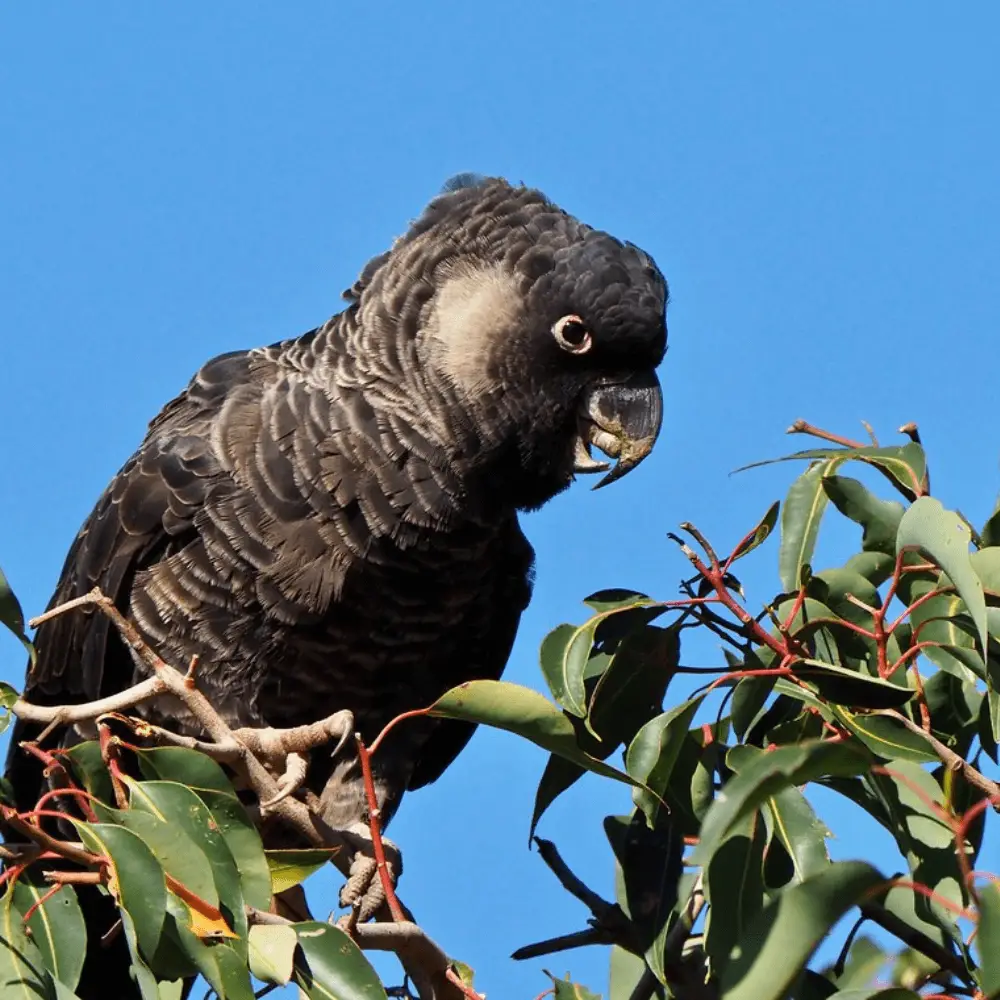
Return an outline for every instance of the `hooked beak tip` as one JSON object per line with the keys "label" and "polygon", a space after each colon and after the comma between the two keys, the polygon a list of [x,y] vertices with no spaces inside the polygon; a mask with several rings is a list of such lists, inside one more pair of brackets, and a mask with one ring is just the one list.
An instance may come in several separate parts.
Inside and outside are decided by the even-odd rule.
{"label": "hooked beak tip", "polygon": [[651,453],[657,437],[654,435],[633,441],[625,441],[618,462],[592,489],[596,490],[604,487],[622,478],[644,460]]}
{"label": "hooked beak tip", "polygon": [[607,471],[607,464],[595,461],[589,454],[591,444],[618,461],[593,488],[600,489],[623,477],[645,459],[653,449],[660,430],[662,418],[662,392],[655,373],[649,371],[635,374],[623,383],[598,386],[585,399],[574,471],[581,472]]}

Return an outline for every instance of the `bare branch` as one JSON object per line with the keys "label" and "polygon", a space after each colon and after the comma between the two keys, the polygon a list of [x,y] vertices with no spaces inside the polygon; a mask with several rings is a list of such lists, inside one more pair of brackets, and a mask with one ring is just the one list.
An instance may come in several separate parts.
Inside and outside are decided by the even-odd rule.
{"label": "bare branch", "polygon": [[167,689],[160,677],[154,676],[116,694],[94,701],[76,705],[50,706],[34,705],[20,698],[13,706],[12,712],[24,721],[53,725],[71,725],[82,721],[93,720],[104,715],[119,712],[164,693]]}
{"label": "bare branch", "polygon": [[615,904],[609,902],[585,885],[570,869],[561,856],[554,842],[535,836],[534,840],[541,858],[560,882],[564,889],[584,904],[599,921],[604,920],[613,911],[620,910]]}
{"label": "bare branch", "polygon": [[[447,973],[452,963],[444,951],[416,924],[409,920],[389,923],[363,924],[353,929],[352,935],[361,949],[393,952],[398,956],[416,987],[421,1000],[452,1000],[463,995],[460,989],[447,981]],[[247,907],[246,910],[249,924],[288,924],[293,923],[280,915]]]}
{"label": "bare branch", "polygon": [[907,728],[923,737],[949,770],[961,773],[970,784],[982,791],[989,797],[994,807],[1000,806],[1000,785],[985,776],[973,766],[927,731],[902,714],[894,710],[884,710],[876,714],[887,715],[899,721]]}

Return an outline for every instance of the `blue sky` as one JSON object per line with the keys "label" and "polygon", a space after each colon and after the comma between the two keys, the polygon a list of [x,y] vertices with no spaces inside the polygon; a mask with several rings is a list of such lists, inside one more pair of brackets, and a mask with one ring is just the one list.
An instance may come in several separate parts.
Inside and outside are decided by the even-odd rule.
{"label": "blue sky", "polygon": [[[866,418],[890,441],[898,424],[916,419],[931,455],[936,494],[981,524],[1000,487],[994,382],[1000,317],[999,7],[973,1],[951,9],[928,3],[843,4],[509,3],[234,3],[145,5],[112,0],[101,4],[9,4],[0,18],[0,178],[3,211],[0,276],[0,561],[31,614],[47,602],[68,544],[106,482],[140,440],[146,423],[208,356],[301,333],[326,319],[369,256],[384,249],[451,173],[471,169],[537,185],[574,214],[652,252],[671,282],[670,352],[661,372],[667,401],[662,442],[640,471],[597,495],[580,485],[525,522],[538,554],[538,584],[507,677],[538,686],[537,645],[551,626],[581,617],[580,598],[601,587],[620,584],[671,598],[686,567],[664,534],[689,519],[721,543],[735,541],[792,481],[787,466],[730,477],[739,464],[792,449],[782,430],[797,416],[855,435]],[[477,968],[480,986],[496,997],[531,997],[545,988],[542,965],[605,987],[606,957],[599,949],[516,966],[505,956],[526,941],[581,928],[585,916],[526,849],[527,823],[544,756],[508,737],[484,732],[441,783],[408,799],[391,831],[407,855],[402,894],[444,948]],[[610,894],[611,871],[599,819],[627,807],[627,796],[586,780],[552,811],[541,829],[598,888]],[[776,548],[756,555],[744,582],[763,599],[777,588]],[[18,684],[24,667],[17,643],[0,636],[0,675]],[[864,855],[870,841],[845,829],[833,847],[838,856]],[[832,533],[821,550],[832,560],[854,534]]]}

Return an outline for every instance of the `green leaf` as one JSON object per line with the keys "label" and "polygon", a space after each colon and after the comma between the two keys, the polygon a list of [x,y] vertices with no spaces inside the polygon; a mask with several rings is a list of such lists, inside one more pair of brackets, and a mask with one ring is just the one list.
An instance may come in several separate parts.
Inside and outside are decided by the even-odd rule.
{"label": "green leaf", "polygon": [[[40,951],[46,966],[56,979],[73,991],[78,983],[86,952],[87,930],[73,886],[64,886],[57,893],[35,909],[28,921],[32,941]],[[13,890],[13,904],[23,916],[53,887],[47,884],[36,885],[22,876],[15,884]]]}
{"label": "green leaf", "polygon": [[249,931],[249,958],[250,970],[255,977],[267,983],[287,984],[292,978],[294,953],[297,946],[298,940],[294,927],[286,924],[254,924]]}
{"label": "green leaf", "polygon": [[140,749],[136,751],[142,773],[147,778],[173,781],[195,789],[206,789],[235,794],[232,783],[218,763],[199,751],[180,747],[158,747],[149,749]]}
{"label": "green leaf", "polygon": [[918,487],[924,491],[926,479],[926,459],[921,446],[913,442],[902,446],[847,448],[821,448],[805,450],[778,458],[756,462],[735,471],[741,471],[786,461],[801,460],[836,459],[840,462],[855,460],[871,465],[879,471],[909,500],[913,500]]}
{"label": "green leaf", "polygon": [[114,791],[107,768],[103,760],[99,744],[95,739],[78,744],[64,751],[63,756],[69,759],[74,773],[83,785],[84,789],[101,801],[107,803],[115,803]]}
{"label": "green leaf", "polygon": [[629,746],[626,756],[626,771],[641,784],[633,789],[633,801],[644,813],[650,826],[655,825],[676,761],[698,707],[704,699],[702,695],[683,703],[656,717],[642,727]]}
{"label": "green leaf", "polygon": [[25,648],[29,655],[32,667],[36,659],[36,652],[33,644],[26,634],[24,616],[19,602],[2,570],[0,570],[0,623],[4,624],[20,641]]}
{"label": "green leaf", "polygon": [[586,715],[584,675],[592,647],[593,633],[567,623],[558,626],[546,635],[541,645],[540,654],[541,669],[554,699],[568,712],[581,718]]}
{"label": "green leaf", "polygon": [[572,982],[569,978],[563,979],[557,978],[550,973],[546,972],[553,981],[553,1000],[601,1000],[601,996],[592,992],[582,985]]}
{"label": "green leaf", "polygon": [[[589,690],[587,728],[574,722],[578,747],[598,760],[605,760],[623,743],[628,744],[644,724],[659,711],[669,681],[678,663],[680,646],[677,629],[645,624],[629,631],[614,644],[605,641],[604,646],[614,650],[607,656],[608,664],[596,679],[588,679]],[[578,765],[556,755],[551,755],[538,785],[528,839],[533,836],[540,818],[556,798],[574,784],[586,771]]]}
{"label": "green leaf", "polygon": [[983,528],[980,533],[981,543],[983,548],[995,547],[1000,546],[1000,506],[998,506],[985,523]]}
{"label": "green leaf", "polygon": [[856,936],[851,943],[846,960],[841,960],[835,965],[824,970],[824,974],[830,977],[841,991],[869,988],[892,954],[866,936]]}
{"label": "green leaf", "polygon": [[701,831],[701,838],[692,856],[692,864],[707,864],[732,827],[771,796],[789,785],[798,786],[825,774],[850,775],[864,773],[871,765],[871,757],[851,744],[810,741],[797,745],[780,747],[771,752],[756,752],[723,787],[706,816]]}
{"label": "green leaf", "polygon": [[588,701],[588,732],[581,733],[583,750],[600,759],[606,759],[620,744],[631,742],[640,728],[660,710],[667,686],[677,667],[680,655],[679,630],[644,623],[619,638],[610,657],[610,663],[593,685]]}
{"label": "green leaf", "polygon": [[972,566],[969,549],[972,535],[967,524],[957,513],[946,510],[936,498],[924,496],[917,499],[901,518],[897,535],[897,553],[913,547],[933,561],[946,573],[954,585],[972,617],[977,629],[984,657],[987,649],[988,637],[986,606],[983,585]]}
{"label": "green leaf", "polygon": [[776,678],[764,676],[743,677],[735,687],[731,703],[731,717],[735,733],[742,741],[757,720],[775,686]]}
{"label": "green leaf", "polygon": [[[239,871],[227,844],[207,806],[192,790],[176,782],[155,780],[140,782],[125,778],[130,791],[130,812],[146,812],[177,830],[183,831],[195,852],[207,861],[214,891],[213,895],[222,907],[228,924],[241,941],[245,939],[247,931],[245,907]],[[194,886],[182,879],[188,887],[195,891]],[[213,900],[199,892],[203,899]]]}
{"label": "green leaf", "polygon": [[189,913],[186,906],[177,897],[170,895],[167,902],[169,913],[168,919],[182,949],[200,973],[216,992],[221,1000],[255,1000],[247,959],[233,948],[228,941],[205,943],[188,927]]}
{"label": "green leaf", "polygon": [[117,810],[94,803],[93,808],[100,819],[132,832],[151,850],[164,871],[211,905],[217,907],[219,900],[209,860],[179,825],[138,809]]}
{"label": "green leaf", "polygon": [[18,700],[19,696],[18,692],[12,687],[4,682],[0,682],[0,735],[6,730],[13,718],[11,710]]}
{"label": "green leaf", "polygon": [[[965,682],[975,683],[977,677],[986,677],[982,658],[976,650],[974,637],[961,627],[958,620],[965,608],[964,603],[956,593],[944,593],[926,600],[910,613],[910,622],[918,641],[939,643],[941,645],[928,647],[921,651],[934,664]],[[929,578],[911,580],[906,597],[911,604],[924,595],[948,585],[947,577],[935,575]]]}
{"label": "green leaf", "polygon": [[780,501],[775,501],[769,508],[748,538],[742,542],[731,558],[731,563],[741,558],[760,546],[770,535],[777,522],[780,509]]}
{"label": "green leaf", "polygon": [[759,812],[755,811],[736,826],[715,852],[705,871],[705,893],[710,906],[705,928],[705,948],[716,971],[724,965],[737,942],[745,936],[764,905],[763,867],[766,838],[764,824]]}
{"label": "green leaf", "polygon": [[140,952],[140,947],[135,923],[131,914],[127,909],[119,909],[124,933],[132,960],[132,973],[139,988],[142,1000],[160,1000],[160,993],[156,979]]}
{"label": "green leaf", "polygon": [[731,959],[720,972],[721,1000],[782,1000],[820,942],[834,925],[846,912],[859,903],[885,879],[876,869],[862,862],[843,862],[830,865],[811,878],[783,889],[767,906],[734,950]]}
{"label": "green leaf", "polygon": [[[602,633],[607,633],[608,627],[627,630],[647,623],[664,611],[648,598],[633,594],[629,599],[597,601],[604,608],[579,626],[567,624],[560,625],[546,636],[541,645],[540,656],[542,672],[556,702],[572,715],[583,718],[588,716],[585,684],[593,648],[600,644]],[[604,596],[600,593],[593,598]]]}
{"label": "green leaf", "polygon": [[583,603],[597,612],[614,611],[627,608],[648,606],[655,603],[651,598],[644,594],[626,589],[612,588],[599,591],[584,599]]}
{"label": "green leaf", "polygon": [[293,924],[298,940],[298,948],[295,954],[294,967],[294,980],[310,1000],[387,1000],[387,996],[375,971],[350,937],[336,926],[313,921]]}
{"label": "green leaf", "polygon": [[240,875],[243,896],[246,903],[258,909],[267,910],[270,905],[272,893],[271,875],[259,833],[247,814],[245,808],[234,794],[202,789],[194,789],[208,808],[235,862]]}
{"label": "green leaf", "polygon": [[146,843],[130,830],[109,823],[88,823],[72,820],[85,847],[93,852],[110,858],[115,887],[114,893],[121,909],[127,910],[133,921],[138,945],[145,955],[153,955],[163,929],[167,895],[163,868]]}
{"label": "green leaf", "polygon": [[650,829],[641,813],[637,810],[630,816],[606,816],[604,822],[604,829],[615,858],[615,881],[617,902],[631,922],[633,933],[633,944],[643,952],[650,969],[662,983],[666,979],[663,964],[666,937],[677,918],[677,907],[690,893],[690,885],[684,886],[682,834],[671,821],[662,819],[655,829]]}
{"label": "green leaf", "polygon": [[994,763],[998,763],[998,741],[1000,741],[1000,692],[987,690],[980,709],[977,731],[983,751],[987,754]]}
{"label": "green leaf", "polygon": [[900,686],[873,676],[817,660],[807,659],[793,665],[796,676],[810,682],[822,698],[831,703],[848,705],[854,708],[882,709],[903,707],[915,694],[912,689]]}
{"label": "green leaf", "polygon": [[583,767],[556,754],[550,754],[536,790],[534,805],[528,833],[529,841],[534,837],[538,824],[550,805],[562,794],[571,787],[587,772]]}
{"label": "green leaf", "polygon": [[239,870],[245,903],[258,909],[267,910],[271,899],[271,878],[259,833],[235,793],[232,783],[218,764],[207,756],[191,749],[175,747],[163,747],[137,751],[141,771],[148,778],[172,781],[190,787],[207,806]]}
{"label": "green leaf", "polygon": [[[849,558],[842,568],[847,571],[859,574],[866,579],[874,586],[879,586],[893,575],[895,560],[894,556],[885,551],[862,551]],[[896,536],[892,531],[891,540]],[[900,506],[900,517],[903,510]]]}
{"label": "green leaf", "polygon": [[48,1000],[51,993],[51,979],[47,971],[40,951],[28,937],[25,931],[21,912],[14,906],[12,893],[8,891],[0,900],[0,996],[7,1000]]}
{"label": "green leaf", "polygon": [[[899,848],[906,858],[913,882],[928,887],[937,897],[963,908],[969,900],[962,890],[963,876],[956,857],[954,833],[950,825],[942,816],[946,809],[942,790],[935,778],[918,764],[905,760],[891,760],[886,765],[884,771],[866,776],[865,782],[878,796],[885,811],[885,824],[896,840]],[[918,893],[913,900],[916,915],[940,927],[952,936],[958,936],[954,913],[933,899]]]}
{"label": "green leaf", "polygon": [[793,864],[795,882],[804,882],[824,869],[831,863],[825,842],[829,833],[800,790],[794,787],[786,787],[767,798],[766,803],[773,834],[785,848]]}
{"label": "green leaf", "polygon": [[646,970],[644,959],[614,944],[611,948],[609,984],[609,1000],[629,1000],[633,995],[634,991]]}
{"label": "green leaf", "polygon": [[883,501],[870,492],[860,481],[849,477],[830,476],[823,479],[823,488],[840,513],[863,527],[862,549],[866,552],[879,552],[895,557],[898,528],[904,512],[903,506],[895,501]]}
{"label": "green leaf", "polygon": [[779,550],[779,574],[783,590],[796,593],[801,585],[801,569],[811,561],[820,526],[829,498],[821,486],[823,478],[832,473],[839,463],[838,459],[813,464],[793,483],[786,497],[781,516],[781,542]]}
{"label": "green leaf", "polygon": [[989,880],[979,890],[979,920],[976,941],[977,952],[979,956],[979,967],[977,971],[977,981],[987,1000],[1000,996],[1000,884]]}
{"label": "green leaf", "polygon": [[278,894],[302,882],[329,862],[339,849],[302,849],[270,850],[266,852],[266,862],[270,871],[273,893]]}
{"label": "green leaf", "polygon": [[431,716],[457,719],[486,725],[516,734],[593,772],[634,786],[638,783],[628,775],[579,750],[573,725],[559,709],[536,691],[509,682],[486,680],[476,680],[458,686],[445,693],[427,712]]}
{"label": "green leaf", "polygon": [[938,763],[938,758],[924,738],[906,727],[900,722],[888,716],[852,713],[842,706],[833,706],[834,717],[876,755],[885,759],[895,758],[928,763]]}

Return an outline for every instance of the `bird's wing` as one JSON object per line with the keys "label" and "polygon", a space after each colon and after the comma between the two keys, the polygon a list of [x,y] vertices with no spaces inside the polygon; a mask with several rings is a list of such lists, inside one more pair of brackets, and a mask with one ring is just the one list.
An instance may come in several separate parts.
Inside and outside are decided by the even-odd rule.
{"label": "bird's wing", "polygon": [[[482,592],[480,602],[481,614],[475,622],[470,622],[459,646],[462,651],[453,667],[455,685],[471,679],[499,679],[508,661],[523,611],[531,598],[534,551],[521,530],[516,517],[512,517],[505,532],[501,533],[493,556],[495,571],[492,576],[492,592]],[[423,747],[408,786],[412,791],[438,779],[464,748],[475,730],[475,725],[448,719],[439,724]]]}
{"label": "bird's wing", "polygon": [[[49,607],[56,607],[97,587],[126,613],[133,576],[183,547],[193,538],[193,519],[220,470],[212,452],[207,429],[230,387],[246,379],[247,355],[241,352],[210,361],[180,396],[171,401],[151,424],[146,439],[108,486],[72,544]],[[35,637],[37,659],[26,680],[24,696],[36,704],[66,704],[92,700],[130,686],[134,669],[128,650],[120,642],[109,643],[110,621],[92,607],[69,612],[42,623]],[[18,798],[38,794],[35,761],[17,749],[19,741],[33,738],[39,728],[18,721],[11,739],[7,771]]]}

